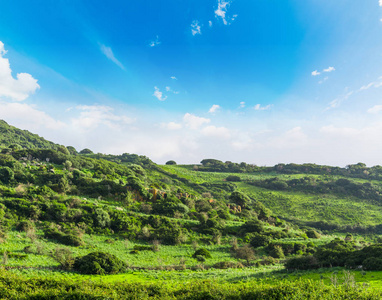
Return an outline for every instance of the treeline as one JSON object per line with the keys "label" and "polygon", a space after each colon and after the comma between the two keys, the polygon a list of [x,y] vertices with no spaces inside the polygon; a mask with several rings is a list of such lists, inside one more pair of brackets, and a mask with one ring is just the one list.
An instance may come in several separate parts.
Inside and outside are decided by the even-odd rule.
{"label": "treeline", "polygon": [[378,204],[381,204],[382,200],[382,190],[379,185],[375,185],[369,182],[361,183],[355,182],[345,178],[334,179],[330,178],[318,178],[310,176],[308,176],[301,178],[297,178],[289,180],[283,180],[277,177],[250,182],[250,184],[267,189],[282,191],[284,190],[289,191],[297,191],[312,194],[334,194],[347,197],[356,197],[362,199],[366,199]]}
{"label": "treeline", "polygon": [[377,166],[369,167],[362,163],[355,164],[346,166],[345,168],[313,164],[278,164],[272,167],[260,167],[254,164],[248,164],[244,162],[236,163],[228,161],[224,162],[214,159],[205,159],[200,162],[202,164],[195,166],[194,170],[198,171],[215,172],[242,173],[254,173],[261,172],[270,173],[274,172],[280,174],[304,174],[327,175],[332,175],[357,178],[360,178],[372,180],[382,180],[382,166],[378,165]]}

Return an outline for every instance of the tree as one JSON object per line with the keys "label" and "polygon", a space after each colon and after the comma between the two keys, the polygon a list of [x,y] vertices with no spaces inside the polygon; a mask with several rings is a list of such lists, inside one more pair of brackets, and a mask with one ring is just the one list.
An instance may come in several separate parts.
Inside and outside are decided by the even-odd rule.
{"label": "tree", "polygon": [[250,198],[246,195],[238,191],[234,191],[230,196],[230,200],[236,204],[241,206],[243,208],[247,206],[250,202]]}
{"label": "tree", "polygon": [[176,165],[177,164],[174,160],[170,160],[166,162],[166,165]]}
{"label": "tree", "polygon": [[93,150],[92,152],[90,149],[86,148],[82,150],[78,153],[83,154],[93,154]]}
{"label": "tree", "polygon": [[255,258],[255,253],[253,249],[250,246],[246,245],[242,247],[241,247],[236,250],[236,254],[237,258],[244,259],[248,262],[246,263],[249,264],[249,262]]}
{"label": "tree", "polygon": [[8,167],[3,167],[1,168],[0,169],[0,179],[3,183],[7,184],[14,179],[14,173],[12,169]]}

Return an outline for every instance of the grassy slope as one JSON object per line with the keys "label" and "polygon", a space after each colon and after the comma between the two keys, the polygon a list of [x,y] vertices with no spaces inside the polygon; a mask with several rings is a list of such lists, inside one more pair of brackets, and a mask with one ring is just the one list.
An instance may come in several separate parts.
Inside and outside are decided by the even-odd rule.
{"label": "grassy slope", "polygon": [[[193,171],[189,166],[163,166],[164,169],[177,175],[199,183],[221,181],[230,175],[240,176],[242,182],[235,183],[238,188],[271,209],[277,215],[291,220],[310,221],[324,221],[344,225],[377,225],[382,223],[382,211],[380,205],[374,204],[366,199],[359,199],[355,197],[342,197],[330,194],[318,194],[314,195],[301,192],[273,191],[251,185],[245,182],[275,177],[282,179],[292,179],[306,176],[305,174],[289,175],[281,175],[269,173],[241,174],[202,172]],[[367,180],[357,179],[351,179],[352,181],[361,183],[368,182]],[[378,181],[371,181],[375,184],[382,184]],[[319,177],[319,175],[309,175],[313,177]],[[336,179],[342,177],[336,176]]]}

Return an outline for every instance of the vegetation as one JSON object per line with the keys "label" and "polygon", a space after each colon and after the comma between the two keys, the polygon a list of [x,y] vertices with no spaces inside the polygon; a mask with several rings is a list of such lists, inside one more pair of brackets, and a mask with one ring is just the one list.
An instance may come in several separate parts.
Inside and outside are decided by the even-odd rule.
{"label": "vegetation", "polygon": [[[309,270],[315,274],[324,268],[342,268],[367,272],[382,271],[382,211],[382,187],[380,167],[367,168],[363,163],[342,168],[312,165],[278,165],[274,167],[265,167],[206,159],[199,165],[183,166],[171,160],[161,167],[146,157],[133,154],[112,155],[98,154],[89,149],[78,151],[74,148],[56,145],[28,132],[19,130],[2,122],[1,127],[0,152],[0,236],[1,254],[0,285],[10,286],[0,293],[1,298],[15,298],[17,288],[26,295],[30,292],[35,298],[55,295],[90,298],[103,297],[113,299],[120,295],[135,297],[222,299],[240,295],[244,298],[269,297],[303,297],[314,289],[318,299],[349,297],[360,299],[380,295],[378,290],[366,290],[355,284],[338,285],[328,280],[285,281],[290,271]],[[107,275],[111,278],[130,278],[133,273],[151,280],[150,284],[112,282],[111,286],[93,281],[96,275]],[[192,280],[193,284],[171,285],[173,281]],[[210,279],[217,282],[205,282],[200,279]],[[81,283],[75,283],[71,278],[79,279]],[[261,283],[258,278],[270,278]]]}

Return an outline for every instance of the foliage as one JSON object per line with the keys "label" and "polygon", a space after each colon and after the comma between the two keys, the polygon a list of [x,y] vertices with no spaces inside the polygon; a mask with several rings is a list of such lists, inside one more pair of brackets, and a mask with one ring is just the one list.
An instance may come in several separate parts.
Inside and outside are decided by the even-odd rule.
{"label": "foliage", "polygon": [[197,258],[197,256],[201,256],[205,258],[211,258],[211,256],[210,252],[206,249],[205,248],[201,248],[197,250],[196,250],[192,256],[193,258]]}
{"label": "foliage", "polygon": [[83,274],[96,274],[100,275],[111,274],[115,274],[120,272],[126,269],[126,264],[115,256],[111,254],[107,253],[99,252],[92,252],[85,256],[76,258],[73,267],[74,270],[79,272]]}

